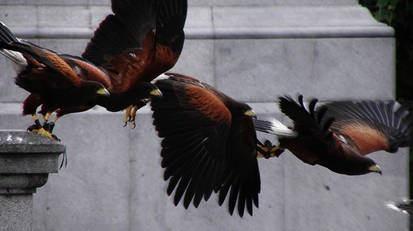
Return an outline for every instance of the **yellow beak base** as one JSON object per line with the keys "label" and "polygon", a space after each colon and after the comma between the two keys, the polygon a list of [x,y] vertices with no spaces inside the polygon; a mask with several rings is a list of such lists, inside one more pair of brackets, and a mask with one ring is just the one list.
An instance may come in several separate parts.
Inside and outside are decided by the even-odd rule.
{"label": "yellow beak base", "polygon": [[110,95],[109,91],[105,88],[101,88],[95,92],[99,95],[110,96]]}
{"label": "yellow beak base", "polygon": [[155,89],[151,91],[150,92],[149,94],[153,96],[161,97],[162,96],[162,92],[158,89]]}

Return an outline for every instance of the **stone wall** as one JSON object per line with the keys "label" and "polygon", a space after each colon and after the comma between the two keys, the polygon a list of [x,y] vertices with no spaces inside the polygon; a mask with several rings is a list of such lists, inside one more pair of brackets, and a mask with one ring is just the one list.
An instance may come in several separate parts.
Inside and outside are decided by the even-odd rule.
{"label": "stone wall", "polygon": [[[65,116],[57,124],[55,132],[67,146],[68,166],[57,175],[50,176],[48,184],[35,194],[34,202],[35,230],[194,230],[315,230],[407,230],[408,217],[385,208],[385,202],[408,196],[408,158],[406,149],[396,154],[379,153],[371,155],[382,168],[384,175],[342,176],[321,167],[306,165],[287,152],[277,159],[259,160],[262,183],[259,208],[253,217],[228,216],[226,207],[218,207],[216,196],[196,209],[191,206],[187,211],[180,204],[176,208],[166,193],[166,184],[162,179],[159,141],[152,126],[150,110],[146,107],[137,114],[137,129],[123,128],[123,113],[109,113],[99,107],[83,113]],[[391,99],[394,95],[394,59],[389,54],[394,54],[394,41],[391,28],[375,22],[366,9],[358,6],[355,0],[319,0],[315,1],[293,0],[244,0],[240,1],[196,0],[190,2],[186,27],[187,37],[182,55],[173,71],[191,75],[214,85],[224,92],[251,105],[262,117],[274,115],[288,123],[280,114],[274,102],[279,95],[301,93],[308,97],[318,97],[322,100],[349,98]],[[106,0],[72,1],[23,0],[11,1],[0,0],[0,19],[21,35],[40,45],[57,51],[80,55],[98,22],[110,11]],[[13,73],[9,62],[0,57],[0,129],[24,129],[32,123],[31,117],[21,117],[21,102],[26,93],[13,84]]]}

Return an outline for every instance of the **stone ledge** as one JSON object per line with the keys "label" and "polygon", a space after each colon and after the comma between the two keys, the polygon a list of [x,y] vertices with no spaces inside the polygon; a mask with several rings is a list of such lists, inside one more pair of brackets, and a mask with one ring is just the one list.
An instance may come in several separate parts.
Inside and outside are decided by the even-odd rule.
{"label": "stone ledge", "polygon": [[[393,37],[393,32],[392,28],[375,21],[367,9],[357,6],[260,6],[247,7],[243,6],[215,6],[211,7],[199,6],[193,6],[188,9],[188,17],[185,30],[187,35],[187,39],[232,39],[305,38],[369,37]],[[80,7],[74,6],[13,6],[7,5],[0,9],[0,20],[8,24],[17,35],[26,38],[68,38],[85,39],[90,38],[99,23],[110,11],[107,6]],[[22,20],[19,15],[25,15]],[[49,18],[53,16],[53,22]]]}
{"label": "stone ledge", "polygon": [[27,153],[31,154],[40,153],[60,153],[65,153],[65,146],[58,142],[52,140],[43,136],[37,135],[33,133],[23,131],[23,130],[0,130],[0,154],[14,155],[17,153]]}
{"label": "stone ledge", "polygon": [[[251,39],[292,38],[339,38],[366,37],[393,37],[393,31],[390,27],[372,26],[359,27],[355,26],[317,27],[318,26],[300,27],[296,27],[272,28],[269,27],[255,28],[242,27],[238,28],[218,28],[214,29],[210,28],[193,28],[185,29],[186,37],[188,39]],[[29,38],[36,38],[43,39],[47,38],[60,39],[87,39],[91,37],[94,30],[82,28],[67,28],[63,29],[57,28],[15,28],[14,31],[18,37]]]}
{"label": "stone ledge", "polygon": [[58,171],[58,156],[66,151],[66,147],[62,144],[40,135],[20,130],[0,130],[0,173],[2,181],[6,178],[4,174],[23,174],[54,173]]}
{"label": "stone ledge", "polygon": [[[231,6],[235,5],[252,6],[260,5],[261,6],[286,5],[350,5],[356,5],[358,1],[354,0],[315,0],[311,1],[305,0],[224,0],[226,1],[218,0],[190,0],[188,5],[199,6]],[[110,5],[110,0],[72,0],[70,1],[62,0],[5,0],[0,0],[0,4],[11,5],[39,5],[62,6],[69,6],[73,5],[82,6],[90,6],[103,5],[109,7]]]}

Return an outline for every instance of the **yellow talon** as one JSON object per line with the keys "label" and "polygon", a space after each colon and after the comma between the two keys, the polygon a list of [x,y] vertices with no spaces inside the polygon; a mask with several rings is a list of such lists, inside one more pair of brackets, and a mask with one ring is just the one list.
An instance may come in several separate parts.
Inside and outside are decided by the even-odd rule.
{"label": "yellow talon", "polygon": [[258,150],[257,151],[257,158],[266,158],[277,157],[282,153],[277,153],[278,150],[281,149],[280,145],[274,146],[268,147],[270,146],[264,145],[258,145],[260,144],[256,145],[265,152],[269,154],[267,155],[266,155],[262,153]]}
{"label": "yellow talon", "polygon": [[276,145],[278,146],[273,146],[270,150],[271,153],[273,153],[281,148],[280,145]]}

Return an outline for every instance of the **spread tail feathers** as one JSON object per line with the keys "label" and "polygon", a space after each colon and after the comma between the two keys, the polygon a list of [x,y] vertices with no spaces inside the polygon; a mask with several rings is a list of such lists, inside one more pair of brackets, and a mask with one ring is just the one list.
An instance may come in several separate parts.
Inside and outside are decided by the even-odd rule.
{"label": "spread tail feathers", "polygon": [[281,137],[297,137],[298,133],[290,129],[279,121],[274,118],[273,117],[270,121],[262,120],[257,120],[259,119],[254,120],[254,125],[256,130],[259,131],[267,133],[274,134]]}

